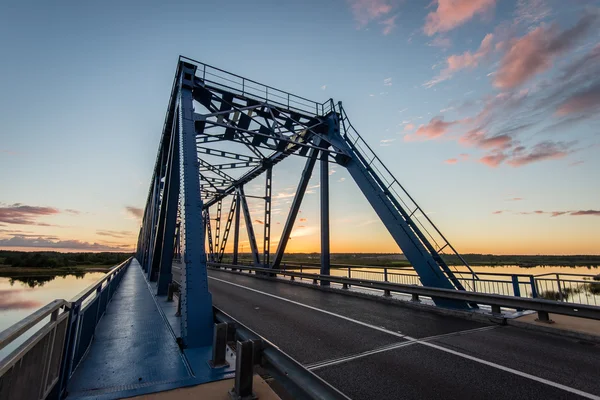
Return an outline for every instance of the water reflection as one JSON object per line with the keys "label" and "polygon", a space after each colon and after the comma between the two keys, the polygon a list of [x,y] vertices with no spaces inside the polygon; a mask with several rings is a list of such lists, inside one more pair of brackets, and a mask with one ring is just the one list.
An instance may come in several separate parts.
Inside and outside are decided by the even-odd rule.
{"label": "water reflection", "polygon": [[34,275],[14,277],[0,277],[0,331],[17,322],[41,307],[56,299],[64,299],[69,300],[87,287],[101,279],[105,274],[101,272],[79,273],[74,273],[54,275]]}
{"label": "water reflection", "polygon": [[72,276],[78,279],[83,279],[87,273],[84,272],[76,272],[72,273],[64,274],[46,275],[40,276],[37,275],[31,276],[13,277],[9,278],[9,282],[12,287],[16,282],[20,282],[30,288],[42,287],[45,284],[54,280],[58,277],[63,277]]}
{"label": "water reflection", "polygon": [[21,310],[25,309],[38,308],[42,306],[41,302],[37,300],[27,298],[23,296],[23,289],[11,289],[9,290],[0,290],[0,311],[11,310]]}

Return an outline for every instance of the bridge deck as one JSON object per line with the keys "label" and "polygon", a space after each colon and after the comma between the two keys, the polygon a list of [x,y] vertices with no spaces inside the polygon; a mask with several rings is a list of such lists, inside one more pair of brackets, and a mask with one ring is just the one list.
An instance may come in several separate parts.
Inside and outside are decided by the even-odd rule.
{"label": "bridge deck", "polygon": [[481,323],[354,297],[219,271],[209,271],[209,286],[215,305],[275,344],[353,399],[393,398],[438,399],[525,398],[529,399],[580,398],[600,399],[600,382],[597,378],[600,367],[600,346],[553,335],[506,326]]}
{"label": "bridge deck", "polygon": [[191,376],[174,337],[156,304],[137,260],[133,260],[125,273],[119,287],[97,327],[94,340],[87,354],[76,371],[68,386],[69,398],[93,397],[104,396],[111,398],[123,397],[129,394],[156,390],[161,387],[178,386],[172,384],[182,383]]}

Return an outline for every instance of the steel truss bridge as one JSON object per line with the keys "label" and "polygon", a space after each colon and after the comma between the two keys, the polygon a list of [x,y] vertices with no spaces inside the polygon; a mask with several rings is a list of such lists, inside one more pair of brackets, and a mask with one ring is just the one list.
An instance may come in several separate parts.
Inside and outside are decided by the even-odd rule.
{"label": "steel truss bridge", "polygon": [[[534,276],[511,276],[504,294],[481,293],[475,283],[496,283],[471,271],[463,277],[444,262],[444,254],[451,254],[464,262],[463,271],[471,269],[353,127],[340,101],[314,102],[181,56],[178,62],[135,254],[73,299],[58,299],[0,333],[0,399],[114,399],[148,395],[150,399],[190,398],[271,399],[284,398],[312,399],[437,398],[525,398],[529,399],[574,398],[600,399],[600,347],[600,306],[538,299]],[[346,169],[416,272],[422,286],[395,281],[401,274],[354,270],[340,276],[329,261],[329,174],[331,163]],[[287,268],[281,263],[317,162],[319,167],[321,257],[317,274]],[[279,239],[272,238],[273,170],[291,156],[304,160],[304,167],[298,169],[299,182]],[[242,217],[250,246],[251,263],[241,259],[240,240]],[[597,288],[590,277],[569,289]],[[263,224],[253,224],[252,212],[264,215]],[[261,195],[250,194],[249,185],[265,188]],[[551,314],[560,328],[551,328]],[[565,287],[556,275],[556,288]]]}
{"label": "steel truss bridge", "polygon": [[[191,344],[202,336],[185,332],[210,331],[210,295],[207,288],[206,261],[222,263],[229,237],[233,236],[233,265],[239,261],[240,218],[244,217],[253,265],[277,269],[281,263],[315,166],[319,161],[320,195],[321,275],[330,274],[329,183],[329,164],[336,164],[346,169],[418,274],[423,285],[437,288],[465,290],[442,256],[445,251],[455,254],[468,265],[354,128],[341,103],[331,99],[321,104],[247,79],[181,56],[177,68],[137,246],[137,256],[150,281],[158,281],[158,294],[165,294],[172,279],[172,262],[174,255],[182,254],[182,308],[185,343]],[[273,169],[290,157],[305,158],[305,167],[297,172],[300,178],[277,248],[271,248]],[[262,247],[257,242],[248,199],[243,187],[256,180],[264,180],[264,218]],[[434,299],[438,305],[468,309],[477,304],[444,299]],[[212,216],[217,223],[213,233],[210,220]],[[221,223],[223,215],[227,215],[225,225]]]}

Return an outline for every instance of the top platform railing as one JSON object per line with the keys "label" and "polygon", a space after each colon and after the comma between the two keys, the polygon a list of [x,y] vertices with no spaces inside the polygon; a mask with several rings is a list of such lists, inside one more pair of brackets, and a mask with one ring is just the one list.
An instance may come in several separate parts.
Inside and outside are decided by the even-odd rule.
{"label": "top platform railing", "polygon": [[286,108],[299,113],[311,116],[323,116],[332,111],[331,106],[332,103],[328,100],[323,103],[316,102],[249,79],[243,77],[195,60],[180,55],[180,61],[192,64],[197,67],[196,76],[201,79],[210,86],[273,105]]}

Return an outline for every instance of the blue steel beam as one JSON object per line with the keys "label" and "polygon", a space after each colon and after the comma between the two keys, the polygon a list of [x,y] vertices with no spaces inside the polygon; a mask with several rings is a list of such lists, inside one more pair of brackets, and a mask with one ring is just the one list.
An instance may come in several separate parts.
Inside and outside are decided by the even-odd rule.
{"label": "blue steel beam", "polygon": [[235,213],[234,235],[234,239],[233,258],[232,262],[235,266],[238,262],[239,237],[240,222],[241,204],[241,200],[240,202],[241,196],[238,189],[235,193],[236,208]]}
{"label": "blue steel beam", "polygon": [[260,262],[256,240],[252,223],[252,221],[248,206],[243,189],[244,188],[240,186],[238,189],[238,193],[241,198],[241,204],[244,215],[245,223],[247,230],[248,237],[250,244],[253,262],[256,266],[260,264]]}
{"label": "blue steel beam", "polygon": [[206,266],[206,256],[204,246],[204,224],[202,216],[203,204],[200,194],[200,182],[199,167],[195,136],[193,99],[192,95],[195,67],[180,62],[181,69],[179,79],[179,122],[180,168],[181,182],[180,189],[181,207],[180,211],[181,221],[181,239],[183,262],[181,289],[181,332],[183,346],[190,348],[210,346],[212,342],[213,328],[212,297],[208,289],[208,280]]}
{"label": "blue steel beam", "polygon": [[[359,153],[340,133],[338,114],[330,114],[328,119],[331,129],[330,140],[338,146],[347,150],[353,156],[343,165],[367,199],[377,214],[418,274],[424,286],[429,286],[446,289],[457,289],[452,283],[405,219],[388,194],[383,190],[376,174],[368,169],[368,164]],[[440,299],[433,299],[439,305],[454,308],[469,308],[468,303],[459,301]]]}
{"label": "blue steel beam", "polygon": [[270,261],[270,245],[271,211],[271,203],[272,181],[272,168],[268,168],[266,172],[265,191],[265,207],[264,228],[263,253],[263,265],[268,266]]}
{"label": "blue steel beam", "polygon": [[164,201],[166,210],[165,215],[165,224],[162,243],[162,249],[159,264],[157,291],[157,295],[167,295],[168,287],[172,280],[172,267],[174,252],[174,247],[177,219],[180,185],[179,162],[179,146],[178,137],[175,133],[172,138],[168,162],[167,178],[166,179]]}
{"label": "blue steel beam", "polygon": [[[307,187],[313,171],[319,152],[318,148],[311,148],[294,197],[284,228],[282,232],[275,257],[273,261],[272,268],[278,268],[281,262],[292,230]],[[320,146],[321,142],[320,138],[317,146]]]}
{"label": "blue steel beam", "polygon": [[[328,161],[329,154],[322,150],[320,158],[320,213],[321,247],[321,262],[320,275],[330,275],[330,241],[329,218],[329,159]],[[329,286],[330,282],[321,279],[320,284],[323,286]]]}

